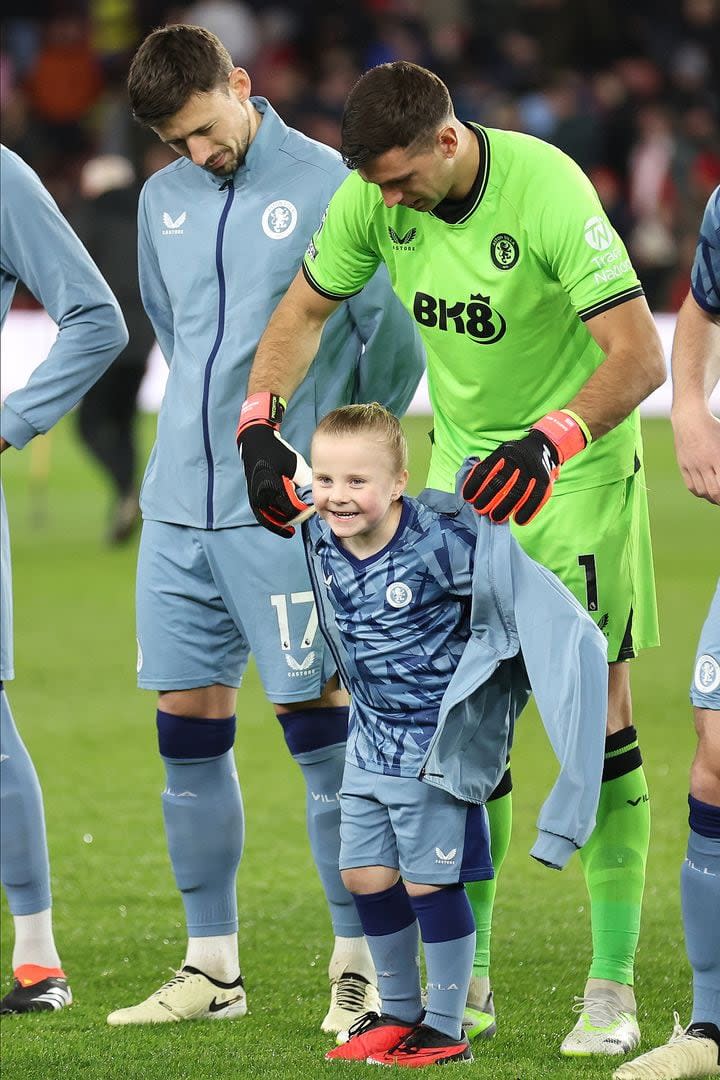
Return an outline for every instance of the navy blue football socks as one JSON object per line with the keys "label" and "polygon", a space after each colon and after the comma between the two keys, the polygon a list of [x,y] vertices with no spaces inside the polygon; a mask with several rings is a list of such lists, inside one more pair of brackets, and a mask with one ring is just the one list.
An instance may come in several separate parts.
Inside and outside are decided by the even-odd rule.
{"label": "navy blue football socks", "polygon": [[422,1008],[419,963],[418,923],[403,883],[400,879],[392,888],[375,893],[355,895],[354,899],[377,973],[379,993],[384,1013],[413,1025],[421,1016]]}
{"label": "navy blue football socks", "polygon": [[443,888],[421,896],[411,896],[410,901],[418,920],[425,956],[427,979],[427,1005],[423,1023],[455,1039],[459,1039],[471,975],[475,949],[475,926],[471,907],[463,885],[456,885]]}
{"label": "navy blue football socks", "polygon": [[182,894],[189,937],[197,937],[233,934],[238,928],[236,878],[243,848],[244,818],[242,801],[232,748],[235,730],[235,716],[219,720],[179,717],[157,711],[160,750],[166,770],[166,785],[161,797],[169,852],[176,883]]}
{"label": "navy blue football socks", "polygon": [[363,932],[353,899],[343,884],[339,869],[340,831],[340,815],[339,792],[343,776],[349,711],[347,707],[316,708],[315,706],[278,715],[289,750],[302,772],[306,787],[306,822],[311,851],[328,904],[334,933],[337,937],[361,937]]}

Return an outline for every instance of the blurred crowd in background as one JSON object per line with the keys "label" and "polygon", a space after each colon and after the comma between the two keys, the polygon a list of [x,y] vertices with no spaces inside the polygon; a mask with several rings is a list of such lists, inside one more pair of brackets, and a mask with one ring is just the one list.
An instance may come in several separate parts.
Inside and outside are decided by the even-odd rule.
{"label": "blurred crowd in background", "polygon": [[[147,32],[167,23],[186,22],[208,27],[223,41],[237,65],[248,68],[255,93],[267,97],[288,124],[337,148],[344,101],[355,80],[371,66],[396,59],[412,60],[437,72],[449,86],[459,118],[528,133],[555,144],[572,156],[593,180],[610,219],[627,244],[653,312],[676,312],[687,292],[699,224],[707,199],[720,180],[720,0],[199,0],[188,4],[141,0],[7,0],[0,24],[0,139],[33,165],[83,240],[119,299],[131,332],[130,344],[77,409],[77,434],[105,473],[112,496],[107,541],[125,543],[137,529],[139,457],[135,431],[137,398],[155,336],[142,308],[136,273],[136,203],[143,180],[176,156],[130,118],[125,82],[132,54]],[[38,303],[20,286],[13,301],[16,308],[37,309]]]}
{"label": "blurred crowd in background", "polygon": [[460,118],[534,134],[566,150],[591,177],[612,221],[628,245],[653,311],[676,311],[685,295],[702,208],[720,178],[720,0],[351,0],[202,0],[186,5],[147,0],[58,0],[22,5],[7,1],[1,25],[0,96],[2,139],[35,167],[72,221],[81,202],[97,197],[97,188],[81,180],[89,162],[99,156],[124,159],[130,166],[119,172],[137,182],[168,161],[166,149],[131,121],[124,84],[132,52],[148,30],[174,21],[206,25],[223,40],[237,64],[250,70],[254,92],[268,97],[287,123],[337,148],[344,99],[359,74],[377,63],[403,58],[431,67],[448,83]]}

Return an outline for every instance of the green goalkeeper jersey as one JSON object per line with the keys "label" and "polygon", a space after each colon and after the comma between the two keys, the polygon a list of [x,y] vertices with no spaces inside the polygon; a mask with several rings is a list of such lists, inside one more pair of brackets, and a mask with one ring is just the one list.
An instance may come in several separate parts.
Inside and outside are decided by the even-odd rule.
{"label": "green goalkeeper jersey", "polygon": [[[305,255],[303,270],[310,285],[325,297],[340,300],[359,292],[382,261],[386,264],[396,293],[414,318],[426,347],[428,388],[434,415],[434,442],[428,485],[453,491],[456,471],[467,456],[487,456],[501,441],[520,438],[545,412],[566,406],[605,358],[583,322],[643,293],[624,246],[607,219],[593,186],[576,164],[557,148],[527,135],[470,125],[480,141],[480,169],[472,190],[462,204],[444,203],[428,214],[400,206],[385,207],[379,188],[352,172],[335,193]],[[611,482],[632,474],[641,455],[638,410],[564,466],[556,490],[571,490]]]}

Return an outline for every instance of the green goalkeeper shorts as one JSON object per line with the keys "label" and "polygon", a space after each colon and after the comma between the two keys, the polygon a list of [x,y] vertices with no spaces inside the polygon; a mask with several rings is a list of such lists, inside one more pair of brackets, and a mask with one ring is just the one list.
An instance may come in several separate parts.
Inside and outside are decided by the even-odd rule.
{"label": "green goalkeeper shorts", "polygon": [[608,662],[631,659],[640,649],[659,645],[655,586],[644,471],[641,467],[633,476],[610,484],[553,495],[530,525],[520,527],[512,523],[513,533],[529,555],[555,573],[589,612],[608,640]]}

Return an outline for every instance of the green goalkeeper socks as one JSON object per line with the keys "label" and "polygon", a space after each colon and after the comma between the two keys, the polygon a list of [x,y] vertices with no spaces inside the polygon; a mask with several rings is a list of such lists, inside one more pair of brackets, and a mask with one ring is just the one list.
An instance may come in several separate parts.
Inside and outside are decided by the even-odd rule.
{"label": "green goalkeeper socks", "polygon": [[512,803],[510,770],[508,769],[493,795],[486,805],[489,820],[492,858],[495,875],[493,880],[466,883],[466,891],[469,899],[476,925],[476,943],[472,974],[474,978],[488,976],[490,960],[490,943],[493,909],[498,876],[509,847],[512,827]]}
{"label": "green goalkeeper socks", "polygon": [[609,980],[628,985],[633,985],[633,967],[639,932],[650,826],[650,813],[648,791],[635,729],[631,727],[607,737],[603,779],[595,829],[580,854],[591,906],[593,956],[588,978]]}
{"label": "green goalkeeper socks", "polygon": [[[591,904],[593,956],[589,977],[632,985],[634,958],[638,940],[650,825],[649,797],[635,730],[631,727],[608,737],[606,741],[605,763],[596,827],[580,854]],[[466,888],[475,921],[477,934],[473,978],[489,975],[491,925],[498,874],[509,848],[512,823],[512,801],[509,769],[493,797],[487,803],[495,880],[469,883]]]}

